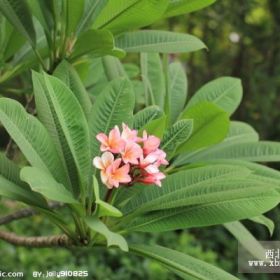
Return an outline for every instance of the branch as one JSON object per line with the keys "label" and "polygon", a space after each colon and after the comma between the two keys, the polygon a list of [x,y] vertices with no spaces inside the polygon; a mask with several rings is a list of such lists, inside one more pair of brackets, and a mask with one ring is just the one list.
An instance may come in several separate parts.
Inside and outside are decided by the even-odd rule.
{"label": "branch", "polygon": [[43,237],[29,237],[19,236],[13,233],[4,231],[0,231],[0,239],[1,239],[13,245],[19,246],[32,247],[40,248],[55,247],[70,247],[74,245],[72,240],[70,239],[65,235],[41,236]]}
{"label": "branch", "polygon": [[[35,210],[31,208],[26,208],[13,213],[3,217],[0,217],[0,226],[3,225],[10,223],[10,222],[24,218],[33,216],[38,214],[39,213]],[[50,203],[49,204],[49,208],[52,209],[56,209],[62,207],[63,205],[62,203],[52,202]]]}

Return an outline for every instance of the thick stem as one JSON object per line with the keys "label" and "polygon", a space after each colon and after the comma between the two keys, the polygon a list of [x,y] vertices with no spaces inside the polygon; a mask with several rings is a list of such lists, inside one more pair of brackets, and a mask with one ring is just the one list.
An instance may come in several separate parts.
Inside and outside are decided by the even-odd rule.
{"label": "thick stem", "polygon": [[73,241],[70,239],[65,235],[44,236],[38,237],[31,237],[19,236],[13,233],[4,231],[0,231],[0,239],[1,239],[9,243],[17,246],[34,247],[38,248],[55,247],[70,247],[73,245]]}
{"label": "thick stem", "polygon": [[108,189],[108,190],[105,197],[105,202],[108,202],[109,204],[110,201],[113,190],[114,189]]}
{"label": "thick stem", "polygon": [[[0,225],[4,225],[14,221],[17,220],[24,218],[33,216],[39,213],[35,210],[31,208],[25,208],[27,209],[22,209],[6,216],[0,217]],[[62,203],[58,203],[54,202],[53,203],[49,203],[49,208],[51,209],[55,209],[60,208],[64,205]]]}

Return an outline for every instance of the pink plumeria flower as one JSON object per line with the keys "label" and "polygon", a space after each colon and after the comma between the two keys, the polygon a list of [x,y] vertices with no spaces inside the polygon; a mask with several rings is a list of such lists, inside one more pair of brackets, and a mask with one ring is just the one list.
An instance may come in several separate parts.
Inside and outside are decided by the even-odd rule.
{"label": "pink plumeria flower", "polygon": [[125,142],[121,137],[120,131],[118,127],[119,126],[115,126],[110,132],[108,137],[107,135],[103,133],[99,133],[96,137],[97,139],[101,144],[100,150],[103,151],[109,151],[113,153],[118,153],[122,152],[125,146]]}
{"label": "pink plumeria flower", "polygon": [[128,142],[125,146],[125,148],[122,154],[122,158],[124,163],[138,164],[138,160],[143,154],[142,148],[137,144],[133,142]]}
{"label": "pink plumeria flower", "polygon": [[146,174],[143,178],[142,177],[139,181],[145,184],[155,184],[160,187],[161,187],[161,180],[165,178],[166,176],[161,172],[157,172],[159,173],[150,174]]}
{"label": "pink plumeria flower", "polygon": [[113,154],[109,152],[104,152],[101,157],[95,157],[93,160],[93,165],[97,168],[101,170],[101,179],[104,184],[107,184],[108,177],[106,173],[107,168],[114,162],[114,158]]}
{"label": "pink plumeria flower", "polygon": [[148,136],[146,131],[143,131],[143,139],[142,137],[143,145],[143,149],[144,155],[146,155],[157,150],[160,144],[160,139],[157,137],[152,135]]}
{"label": "pink plumeria flower", "polygon": [[147,166],[143,169],[148,173],[151,174],[155,174],[160,172],[158,166],[155,164],[151,164]]}
{"label": "pink plumeria flower", "polygon": [[155,162],[158,166],[163,165],[167,165],[170,163],[165,159],[166,157],[166,153],[163,151],[159,149],[156,150],[156,151],[149,153],[144,159],[143,155],[141,158],[140,156],[140,161],[139,163],[140,167],[144,167],[150,164],[155,164]]}
{"label": "pink plumeria flower", "polygon": [[138,132],[137,130],[131,130],[126,124],[122,123],[122,128],[123,130],[121,136],[122,139],[127,142],[140,142],[141,140],[141,138],[137,136]]}
{"label": "pink plumeria flower", "polygon": [[158,166],[163,165],[168,165],[169,163],[166,159],[166,154],[163,150],[159,149],[156,150],[156,151],[152,153],[153,155],[157,157],[157,162],[156,162]]}
{"label": "pink plumeria flower", "polygon": [[126,164],[121,167],[120,166],[120,165],[122,161],[120,158],[116,160],[106,169],[106,174],[107,184],[106,184],[109,189],[111,189],[114,187],[118,188],[121,183],[127,183],[131,182],[131,178],[129,174],[130,168],[129,164]]}
{"label": "pink plumeria flower", "polygon": [[165,178],[165,175],[160,170],[161,165],[168,165],[168,161],[166,159],[166,153],[160,149],[160,139],[153,135],[148,135],[146,131],[143,132],[143,138],[137,137],[138,131],[131,129],[124,123],[122,125],[122,133],[117,125],[110,131],[108,136],[103,133],[98,133],[97,138],[101,143],[100,150],[106,152],[100,157],[95,157],[93,163],[95,167],[101,170],[101,181],[110,189],[117,188],[122,184],[129,186],[132,186],[136,182],[141,182],[145,184],[155,184],[161,187],[161,180]]}

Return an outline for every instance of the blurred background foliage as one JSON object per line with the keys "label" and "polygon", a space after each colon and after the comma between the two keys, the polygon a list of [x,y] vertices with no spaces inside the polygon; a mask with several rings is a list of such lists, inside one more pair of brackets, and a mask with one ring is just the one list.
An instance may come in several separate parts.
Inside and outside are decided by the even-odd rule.
{"label": "blurred background foliage", "polygon": [[[246,121],[258,130],[262,139],[280,140],[280,12],[280,0],[252,0],[248,1],[238,0],[218,0],[215,4],[201,11],[159,22],[154,28],[184,32],[198,36],[208,47],[209,51],[202,51],[176,57],[171,55],[172,60],[179,59],[184,65],[188,76],[189,92],[189,97],[202,85],[206,82],[221,76],[233,76],[242,78],[244,90],[244,99],[238,111],[234,114],[234,119]],[[125,255],[113,250],[107,252],[96,250],[92,252],[75,250],[70,252],[62,249],[34,249],[16,248],[0,241],[0,271],[25,271],[25,279],[31,279],[32,271],[89,270],[90,279],[113,279],[117,280],[136,279],[172,280],[177,278],[155,263],[151,261]],[[208,228],[157,234],[135,235],[129,237],[135,241],[146,243],[155,243],[185,252],[200,259],[219,266],[242,279],[279,279],[278,275],[237,275],[237,243],[223,227],[219,226]],[[27,235],[36,235],[43,231],[48,234],[51,230],[50,225],[40,217],[35,217],[31,219],[9,225],[10,229],[15,232]],[[248,222],[247,226],[259,240],[270,240],[269,235],[265,228]],[[280,211],[276,209],[269,214],[275,221],[276,229],[272,239],[280,241]],[[7,201],[1,212],[9,211],[19,206]],[[130,56],[124,60],[133,63],[136,57]],[[1,142],[7,144],[7,138],[1,133]]]}

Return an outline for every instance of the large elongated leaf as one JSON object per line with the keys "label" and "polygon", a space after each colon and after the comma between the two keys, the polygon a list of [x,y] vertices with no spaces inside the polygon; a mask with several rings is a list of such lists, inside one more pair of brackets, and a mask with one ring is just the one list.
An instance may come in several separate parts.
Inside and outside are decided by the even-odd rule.
{"label": "large elongated leaf", "polygon": [[174,123],[183,109],[185,105],[187,97],[187,80],[185,71],[181,63],[177,62],[176,62],[169,64],[169,85],[170,107],[170,119],[171,123]]}
{"label": "large elongated leaf", "polygon": [[59,182],[65,182],[66,175],[62,167],[62,163],[53,142],[44,127],[36,118],[31,115],[27,114],[21,104],[13,100],[5,98],[0,98],[0,121],[13,139],[19,147],[26,158],[34,167],[40,168],[52,174]]}
{"label": "large elongated leaf", "polygon": [[224,146],[217,149],[210,150],[204,153],[198,153],[198,154],[188,158],[187,162],[211,161],[227,159],[235,159],[248,161],[259,162],[276,162],[280,161],[280,143],[276,142],[263,141],[259,142],[235,143]]}
{"label": "large elongated leaf", "polygon": [[197,157],[202,158],[203,158],[209,154],[212,154],[216,152],[214,151],[218,151],[223,148],[231,146],[233,144],[245,143],[252,142],[256,142],[259,140],[259,136],[255,130],[252,127],[245,123],[233,121],[230,124],[229,131],[227,136],[224,140],[224,141],[218,144],[208,148],[199,150],[189,153],[181,155],[175,160],[174,165],[183,165],[181,164],[192,162],[193,159]]}
{"label": "large elongated leaf", "polygon": [[79,102],[86,116],[88,117],[92,105],[89,96],[78,74],[75,69],[71,64],[66,61],[62,61],[54,71],[54,75],[57,77],[67,85],[75,95]]}
{"label": "large elongated leaf", "polygon": [[238,221],[234,221],[234,222],[224,224],[225,228],[238,240],[243,247],[255,257],[258,259],[263,260],[263,259],[265,255],[265,250],[263,247],[256,239],[251,233],[242,223]]}
{"label": "large elongated leaf", "polygon": [[280,173],[279,171],[260,164],[239,160],[238,159],[236,160],[228,159],[230,160],[219,160],[211,162],[211,166],[213,164],[228,164],[236,166],[244,167],[249,169],[253,171],[255,173],[253,174],[259,175],[263,177],[267,177],[273,179],[280,180]]}
{"label": "large elongated leaf", "polygon": [[32,190],[39,193],[43,195],[47,198],[52,200],[61,202],[66,203],[80,203],[74,199],[72,195],[63,185],[59,183],[51,176],[49,174],[38,168],[32,167],[25,167],[20,171],[20,176],[22,180],[29,184]]}
{"label": "large elongated leaf", "polygon": [[147,105],[156,105],[162,108],[164,104],[165,88],[165,82],[162,65],[160,57],[158,53],[141,53],[141,72],[145,92]]}
{"label": "large elongated leaf", "polygon": [[49,0],[27,0],[29,5],[29,7],[32,13],[38,20],[44,29],[45,33],[49,36],[50,36],[50,32],[53,27],[54,23],[54,18],[52,13],[52,9]]}
{"label": "large elongated leaf", "polygon": [[191,52],[206,48],[205,44],[200,40],[196,37],[188,34],[171,32],[167,31],[147,30],[141,30],[143,31],[128,32],[122,34],[115,39],[115,43],[117,47],[123,49],[127,52],[140,52],[171,53],[180,53]]}
{"label": "large elongated leaf", "polygon": [[[98,57],[106,55],[114,55],[115,53],[114,38],[112,34],[107,30],[89,30],[85,32],[78,38],[78,39],[76,43],[72,55],[71,53],[71,58],[74,59],[78,58],[81,56],[86,55],[90,55],[93,57]],[[117,50],[116,53],[118,53]]]}
{"label": "large elongated leaf", "polygon": [[227,137],[225,138],[223,142],[218,145],[227,145],[231,143],[256,142],[259,140],[259,136],[255,129],[246,123],[237,121],[231,121]]}
{"label": "large elongated leaf", "polygon": [[229,124],[229,118],[227,113],[219,108],[215,105],[211,103],[206,102],[202,102],[187,110],[182,113],[180,119],[193,119],[193,132],[191,136],[188,141],[183,144],[177,149],[176,154],[187,152],[212,145],[221,142],[226,136],[228,132]]}
{"label": "large elongated leaf", "polygon": [[271,187],[267,189],[269,185],[263,184],[263,193],[257,193],[255,196],[254,193],[250,193],[243,197],[233,199],[229,198],[222,201],[177,208],[151,212],[133,221],[127,228],[128,231],[160,232],[178,229],[207,226],[221,224],[233,221],[250,218],[261,214],[275,207],[280,201],[279,193]]}
{"label": "large elongated leaf", "polygon": [[126,252],[128,251],[128,245],[124,237],[119,234],[113,232],[108,229],[108,228],[102,221],[95,217],[86,217],[85,220],[86,224],[94,231],[102,235],[106,238],[108,247],[112,246],[116,246],[120,248],[122,250]]}
{"label": "large elongated leaf", "polygon": [[100,143],[97,141],[96,136],[98,133],[102,132],[106,134],[116,125],[121,125],[123,122],[132,127],[133,115],[133,111],[135,100],[134,94],[130,82],[126,79],[114,79],[98,97],[92,108],[89,120],[91,143],[91,147],[92,155],[96,156],[100,154],[100,148],[99,150]]}
{"label": "large elongated leaf", "polygon": [[182,14],[186,14],[194,11],[199,10],[212,4],[217,0],[170,0],[169,3],[169,5],[166,11],[165,16],[166,17],[171,17]]}
{"label": "large elongated leaf", "polygon": [[0,42],[0,46],[2,54],[2,57],[3,61],[6,61],[12,56],[22,47],[26,40],[25,39],[3,16],[0,21],[1,21],[1,29]]}
{"label": "large elongated leaf", "polygon": [[107,5],[108,1],[109,0],[87,0],[86,2],[84,14],[78,26],[77,34],[78,32],[78,34],[89,28],[95,20],[104,7]]}
{"label": "large elongated leaf", "polygon": [[188,103],[187,108],[189,108],[202,101],[207,101],[215,104],[230,114],[231,114],[236,110],[240,103],[242,98],[242,87],[240,79],[229,77],[221,77],[206,84],[198,90]]}
{"label": "large elongated leaf", "polygon": [[270,236],[272,236],[274,232],[275,226],[274,222],[272,222],[274,221],[268,218],[264,215],[261,215],[256,217],[250,218],[250,220],[256,223],[258,223],[265,226],[268,230],[270,234]]}
{"label": "large elongated leaf", "polygon": [[200,280],[237,280],[237,278],[218,268],[207,263],[194,258],[190,256],[174,250],[167,248],[159,246],[153,245],[131,244],[129,247],[131,252],[133,252],[138,255],[150,258],[160,263],[169,269],[185,279]]}
{"label": "large elongated leaf", "polygon": [[102,57],[102,60],[104,71],[109,81],[119,78],[127,78],[127,75],[124,69],[122,64],[118,58],[111,56],[107,55],[109,56],[106,56]]}
{"label": "large elongated leaf", "polygon": [[47,207],[46,201],[38,194],[32,192],[28,185],[21,181],[19,175],[20,170],[18,166],[14,164],[14,163],[4,156],[4,154],[0,153],[0,194],[8,198],[20,201],[34,206],[41,207]]}
{"label": "large elongated leaf", "polygon": [[124,31],[138,28],[149,25],[162,17],[168,5],[169,0],[119,0],[117,1],[109,1],[97,18],[93,26],[94,28],[103,29],[107,29],[111,31],[116,34]]}
{"label": "large elongated leaf", "polygon": [[165,114],[164,113],[161,117],[151,121],[144,126],[140,131],[140,135],[144,130],[149,134],[151,134],[157,136],[158,138],[162,138],[165,131],[167,119]]}
{"label": "large elongated leaf", "polygon": [[67,171],[69,178],[69,182],[73,192],[78,195],[83,188],[87,185],[89,177],[90,163],[89,133],[86,118],[78,101],[71,90],[67,88],[65,84],[55,77],[33,73],[34,94],[39,116],[42,121],[45,125],[56,144],[59,150],[61,157],[64,158],[64,166]]}
{"label": "large elongated leaf", "polygon": [[165,152],[171,155],[173,154],[178,146],[188,140],[192,132],[193,126],[193,121],[191,120],[181,120],[177,122],[168,130],[167,130],[163,136],[161,147]]}
{"label": "large elongated leaf", "polygon": [[[228,165],[221,166],[209,166],[186,170],[169,176],[163,181],[162,188],[143,188],[141,194],[131,200],[123,210],[124,213],[142,212],[171,207],[178,205],[195,204],[203,202],[204,196],[206,199],[209,194],[211,199],[211,192],[216,193],[217,189],[222,191],[223,187],[219,182],[228,181],[229,178],[234,178],[237,174],[240,179],[249,175],[250,171],[245,168],[236,167]],[[180,199],[181,203],[179,204]]]}
{"label": "large elongated leaf", "polygon": [[42,196],[27,189],[17,185],[13,182],[9,180],[1,174],[0,175],[0,195],[8,198],[14,200],[22,202],[32,206],[34,206],[42,208],[47,208],[47,203]]}
{"label": "large elongated leaf", "polygon": [[66,32],[68,36],[74,33],[76,33],[75,32],[83,14],[84,10],[84,4],[85,0],[68,0],[64,3],[66,3]]}
{"label": "large elongated leaf", "polygon": [[137,129],[137,130],[143,127],[148,123],[153,120],[156,119],[162,115],[162,113],[159,108],[158,106],[150,106],[138,112],[134,115],[133,124],[133,128]]}
{"label": "large elongated leaf", "polygon": [[35,46],[36,42],[36,36],[32,20],[32,17],[27,4],[25,0],[1,0],[0,3],[0,10],[10,22],[22,35],[28,39],[31,44],[31,45]]}
{"label": "large elongated leaf", "polygon": [[29,189],[29,187],[24,183],[20,180],[20,175],[19,177],[20,172],[20,168],[13,162],[6,157],[3,153],[0,153],[0,175],[7,179],[7,180],[11,181],[16,184],[23,187],[24,188]]}

